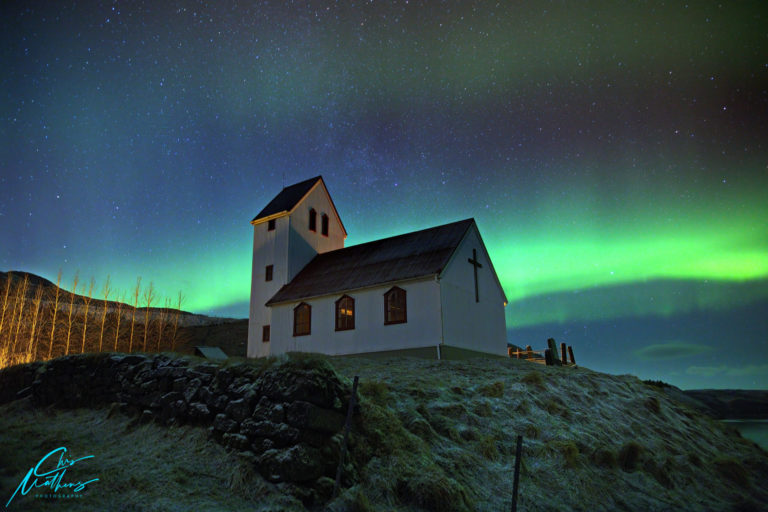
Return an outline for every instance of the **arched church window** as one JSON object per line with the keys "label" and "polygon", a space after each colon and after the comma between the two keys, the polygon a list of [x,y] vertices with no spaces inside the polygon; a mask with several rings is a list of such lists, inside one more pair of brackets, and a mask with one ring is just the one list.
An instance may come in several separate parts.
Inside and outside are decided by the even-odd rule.
{"label": "arched church window", "polygon": [[384,294],[385,325],[400,323],[404,323],[407,321],[406,294],[405,290],[398,287],[394,287]]}
{"label": "arched church window", "polygon": [[344,295],[334,303],[336,304],[335,313],[335,331],[347,330],[355,329],[355,302],[353,298],[347,295]]}
{"label": "arched church window", "polygon": [[328,236],[329,232],[329,218],[327,214],[322,214],[321,219],[321,231],[322,235],[327,236]]}
{"label": "arched church window", "polygon": [[309,335],[311,332],[311,306],[306,303],[300,303],[294,310],[294,320],[293,335],[296,336]]}
{"label": "arched church window", "polygon": [[316,230],[317,213],[315,209],[310,209],[309,214],[309,230],[315,232],[316,232],[317,228]]}

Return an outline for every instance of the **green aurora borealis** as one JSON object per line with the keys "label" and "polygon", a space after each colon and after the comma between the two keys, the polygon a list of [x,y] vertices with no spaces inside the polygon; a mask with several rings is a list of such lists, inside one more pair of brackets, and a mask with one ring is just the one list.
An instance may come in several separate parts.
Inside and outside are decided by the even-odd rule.
{"label": "green aurora borealis", "polygon": [[594,369],[663,379],[685,387],[768,387],[768,234],[768,48],[766,11],[761,3],[675,5],[602,3],[513,5],[479,2],[383,2],[328,6],[322,3],[297,4],[172,2],[156,5],[90,2],[32,7],[11,1],[0,8],[3,39],[0,114],[0,269],[32,271],[54,281],[60,267],[67,286],[76,272],[100,285],[109,274],[116,288],[127,294],[139,276],[169,298],[183,290],[189,311],[246,317],[253,231],[248,221],[285,185],[322,173],[348,232],[347,246],[474,216],[510,302],[507,317],[510,343],[539,345],[550,336],[574,344],[579,362]]}

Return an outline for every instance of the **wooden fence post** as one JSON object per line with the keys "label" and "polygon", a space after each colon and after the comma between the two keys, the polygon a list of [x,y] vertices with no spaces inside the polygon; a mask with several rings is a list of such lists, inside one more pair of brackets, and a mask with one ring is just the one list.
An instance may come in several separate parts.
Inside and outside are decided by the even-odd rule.
{"label": "wooden fence post", "polygon": [[519,481],[519,476],[521,459],[522,441],[523,437],[520,435],[517,436],[516,451],[515,463],[514,478],[513,487],[512,512],[517,512],[517,501]]}

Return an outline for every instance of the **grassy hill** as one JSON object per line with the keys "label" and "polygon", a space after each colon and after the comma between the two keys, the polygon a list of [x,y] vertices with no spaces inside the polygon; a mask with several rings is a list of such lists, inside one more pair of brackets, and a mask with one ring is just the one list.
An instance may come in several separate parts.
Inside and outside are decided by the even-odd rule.
{"label": "grassy hill", "polygon": [[[329,363],[346,382],[359,374],[361,406],[353,427],[349,455],[358,480],[327,508],[334,511],[441,511],[510,510],[515,438],[524,435],[519,510],[638,510],[760,510],[768,507],[768,454],[730,428],[673,399],[661,389],[629,376],[613,376],[582,369],[544,367],[518,360],[429,361],[405,358],[378,360],[308,356]],[[207,427],[143,425],[111,408],[68,410],[36,408],[25,398],[0,406],[0,432],[3,448],[0,458],[0,498],[8,498],[31,465],[46,451],[63,445],[79,456],[93,454],[95,458],[82,462],[82,478],[98,476],[83,497],[63,504],[27,497],[11,505],[24,510],[48,510],[55,505],[71,510],[305,510],[300,500],[282,484],[269,483],[246,461],[209,439]],[[264,362],[240,362],[259,366]]]}

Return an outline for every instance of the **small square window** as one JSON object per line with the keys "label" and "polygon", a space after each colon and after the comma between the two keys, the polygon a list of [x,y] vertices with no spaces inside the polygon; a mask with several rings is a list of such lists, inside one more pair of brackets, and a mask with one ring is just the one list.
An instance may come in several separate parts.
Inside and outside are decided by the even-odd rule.
{"label": "small square window", "polygon": [[272,231],[275,230],[276,223],[276,219],[272,219],[268,221],[268,231]]}
{"label": "small square window", "polygon": [[269,342],[270,340],[270,325],[264,325],[262,331],[262,342]]}
{"label": "small square window", "polygon": [[267,265],[265,271],[265,281],[272,281],[273,277],[273,265]]}

